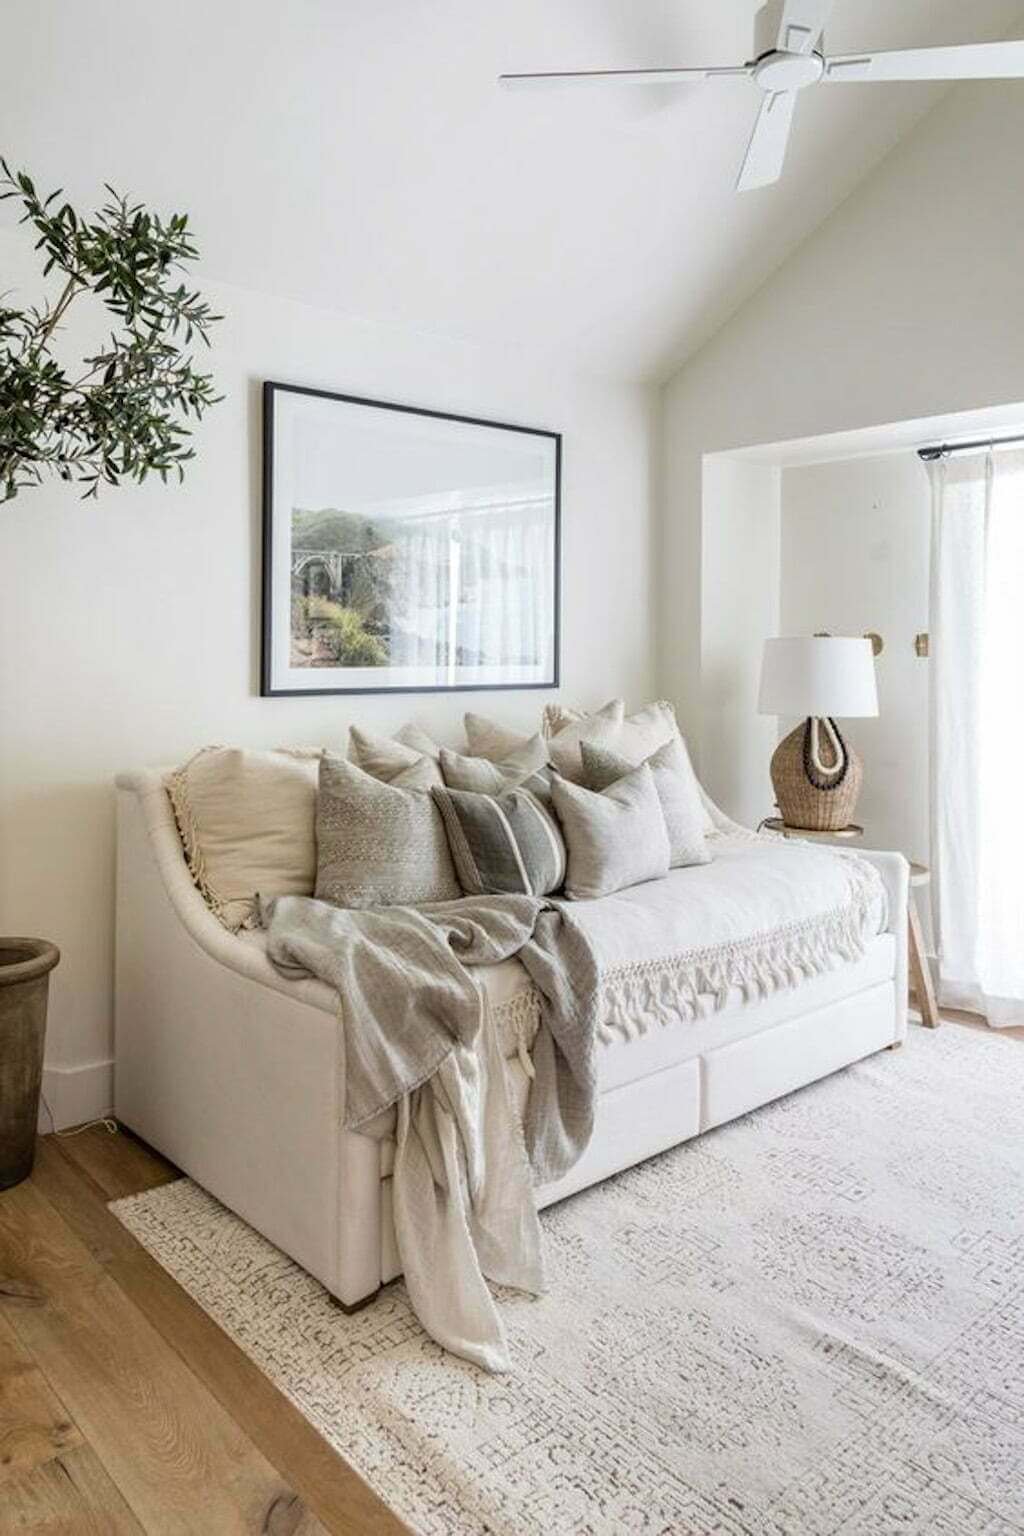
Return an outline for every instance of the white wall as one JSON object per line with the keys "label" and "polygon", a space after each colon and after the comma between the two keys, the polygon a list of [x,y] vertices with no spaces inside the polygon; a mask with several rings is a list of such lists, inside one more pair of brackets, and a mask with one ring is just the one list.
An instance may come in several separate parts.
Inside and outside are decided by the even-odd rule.
{"label": "white wall", "polygon": [[811,634],[823,630],[852,636],[876,630],[885,645],[875,664],[880,712],[876,719],[840,721],[841,730],[864,758],[865,778],[856,818],[865,827],[866,846],[898,849],[919,862],[928,862],[928,723],[929,661],[914,654],[914,636],[928,628],[930,495],[926,473],[915,453],[901,452],[880,457],[783,470],[781,491],[780,634]]}
{"label": "white wall", "polygon": [[720,455],[705,460],[703,481],[701,675],[701,760],[715,782],[715,795],[741,821],[752,826],[774,811],[768,764],[777,739],[776,719],[756,713],[763,639],[779,632],[780,471],[777,467]]}
{"label": "white wall", "polygon": [[[564,431],[562,697],[595,706],[619,692],[635,705],[653,696],[651,444],[653,409],[649,391],[555,374],[511,349],[484,351],[421,331],[375,326],[246,291],[219,287],[209,294],[225,316],[210,359],[224,398],[198,432],[198,459],[182,489],[155,484],[104,491],[97,506],[60,485],[24,492],[0,512],[0,931],[46,935],[60,946],[63,960],[53,978],[47,1087],[63,1123],[104,1108],[109,1090],[114,852],[112,777],[122,767],[177,762],[203,743],[344,743],[352,719],[385,732],[413,716],[453,740],[464,708],[473,707],[532,729],[551,692],[304,699],[258,698],[260,471],[260,381],[267,377]],[[0,249],[5,288],[38,291],[21,244],[6,236]]]}
{"label": "white wall", "polygon": [[[957,88],[665,388],[663,407],[663,527],[660,546],[659,674],[661,691],[673,700],[701,758],[702,460],[706,453],[1020,400],[1024,395],[1024,289],[1018,256],[1024,245],[1024,199],[1020,194],[1020,146],[1024,139],[1024,94],[1018,86],[988,83]],[[711,793],[722,793],[716,775],[709,775]],[[863,87],[867,111],[873,87]]]}

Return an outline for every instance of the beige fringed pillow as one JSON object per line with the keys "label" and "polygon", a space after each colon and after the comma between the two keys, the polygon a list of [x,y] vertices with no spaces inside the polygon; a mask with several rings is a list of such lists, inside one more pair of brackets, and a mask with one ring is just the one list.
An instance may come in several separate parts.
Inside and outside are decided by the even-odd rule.
{"label": "beige fringed pillow", "polygon": [[[315,896],[340,907],[355,908],[426,903],[458,898],[462,893],[453,865],[441,812],[425,786],[406,787],[398,782],[384,783],[342,758],[325,755],[320,762],[316,818],[317,860]],[[413,764],[401,776],[422,774],[422,764]]]}
{"label": "beige fringed pillow", "polygon": [[165,780],[178,824],[191,874],[212,912],[231,932],[251,923],[255,915],[257,896],[312,895],[317,871],[314,821],[320,748],[263,751],[211,746],[198,752]]}

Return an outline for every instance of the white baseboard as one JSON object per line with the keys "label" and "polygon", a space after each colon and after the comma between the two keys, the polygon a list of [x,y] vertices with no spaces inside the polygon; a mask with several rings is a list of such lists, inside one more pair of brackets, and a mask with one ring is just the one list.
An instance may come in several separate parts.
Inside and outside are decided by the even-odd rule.
{"label": "white baseboard", "polygon": [[113,1060],[109,1059],[72,1067],[44,1066],[42,1090],[47,1104],[40,1103],[38,1127],[41,1134],[64,1129],[111,1113],[113,1102]]}

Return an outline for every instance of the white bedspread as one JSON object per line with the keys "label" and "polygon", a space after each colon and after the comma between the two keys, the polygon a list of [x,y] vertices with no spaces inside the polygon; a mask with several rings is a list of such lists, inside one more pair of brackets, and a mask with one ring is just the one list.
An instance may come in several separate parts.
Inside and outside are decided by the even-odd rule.
{"label": "white bedspread", "polygon": [[868,940],[884,930],[888,920],[886,890],[875,868],[857,853],[770,837],[725,834],[709,839],[715,857],[709,865],[671,871],[666,878],[638,885],[597,901],[564,903],[563,913],[579,927],[599,958],[601,1036],[607,1041],[636,1038],[655,1026],[698,1014],[702,997],[710,996],[723,1008],[737,989],[744,1000],[753,1001],[860,956]]}

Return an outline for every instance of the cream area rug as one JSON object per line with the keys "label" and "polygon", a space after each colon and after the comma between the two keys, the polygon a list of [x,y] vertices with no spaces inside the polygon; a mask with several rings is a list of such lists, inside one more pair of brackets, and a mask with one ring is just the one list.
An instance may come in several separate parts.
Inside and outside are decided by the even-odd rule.
{"label": "cream area rug", "polygon": [[905,1049],[880,1055],[582,1193],[543,1215],[551,1291],[539,1301],[502,1293],[516,1369],[496,1378],[445,1354],[424,1336],[398,1283],[361,1314],[346,1318],[317,1283],[187,1179],[114,1204],[118,1217],[420,1536],[832,1536],[1007,1536],[1024,1531],[1024,1044],[953,1025],[933,1034],[914,1027]]}

